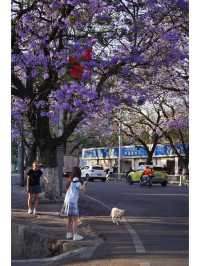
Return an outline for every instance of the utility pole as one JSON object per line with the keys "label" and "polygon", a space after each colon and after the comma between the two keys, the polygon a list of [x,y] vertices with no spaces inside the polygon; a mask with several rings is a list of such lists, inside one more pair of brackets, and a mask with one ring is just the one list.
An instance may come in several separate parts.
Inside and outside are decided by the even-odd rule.
{"label": "utility pole", "polygon": [[120,179],[121,165],[121,108],[119,111],[119,119],[118,134],[118,179]]}

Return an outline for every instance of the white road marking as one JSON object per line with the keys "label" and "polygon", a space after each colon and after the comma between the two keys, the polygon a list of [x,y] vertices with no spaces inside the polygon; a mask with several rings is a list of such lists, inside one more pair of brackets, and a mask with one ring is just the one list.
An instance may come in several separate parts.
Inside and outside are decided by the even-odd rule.
{"label": "white road marking", "polygon": [[[133,229],[125,218],[123,218],[124,223],[126,228],[130,235],[135,248],[137,254],[138,253],[142,254],[146,253],[146,251],[140,238],[136,231]],[[106,204],[99,200],[98,200],[95,198],[85,194],[85,196],[92,200],[97,202],[101,205],[103,206],[110,211],[111,211],[112,208]],[[148,264],[147,266],[149,266]]]}
{"label": "white road marking", "polygon": [[112,207],[108,206],[108,205],[103,203],[102,201],[98,200],[97,199],[86,194],[83,195],[85,196],[92,200],[97,202],[101,205],[103,206],[110,211],[111,211]]}
{"label": "white road marking", "polygon": [[189,194],[182,194],[184,193],[178,194],[165,194],[161,193],[163,194],[152,193],[146,194],[148,193],[136,193],[132,192],[134,193],[121,193],[121,195],[125,195],[140,196],[176,196],[189,197]]}
{"label": "white road marking", "polygon": [[130,225],[125,218],[123,218],[125,226],[131,236],[131,238],[136,250],[136,254],[137,253],[143,254],[147,252],[146,251],[144,247],[142,242],[137,233]]}

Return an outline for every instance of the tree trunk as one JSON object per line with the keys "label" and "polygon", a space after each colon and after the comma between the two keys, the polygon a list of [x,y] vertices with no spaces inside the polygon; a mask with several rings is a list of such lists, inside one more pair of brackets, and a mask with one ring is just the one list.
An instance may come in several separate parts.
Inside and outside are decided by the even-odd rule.
{"label": "tree trunk", "polygon": [[137,137],[139,138],[137,138],[138,140],[142,145],[146,151],[147,152],[147,156],[146,163],[150,165],[152,164],[153,160],[153,155],[155,150],[158,143],[159,137],[156,133],[156,136],[155,133],[152,140],[153,144],[151,148],[150,148],[146,142],[145,144],[145,141],[141,138]]}
{"label": "tree trunk", "polygon": [[31,166],[33,162],[34,161],[36,160],[36,156],[37,146],[35,142],[31,145],[31,147],[28,151],[28,156],[26,166]]}
{"label": "tree trunk", "polygon": [[189,173],[189,158],[188,160],[187,155],[185,159],[184,157],[182,160],[183,162],[183,166],[182,175],[188,175]]}
{"label": "tree trunk", "polygon": [[41,117],[38,113],[35,123],[35,128],[33,132],[34,137],[40,152],[40,161],[45,169],[44,173],[47,177],[49,182],[45,187],[45,194],[47,198],[54,200],[62,195],[63,168],[64,162],[64,146],[68,137],[71,135],[77,125],[82,119],[81,115],[77,115],[77,116],[65,129],[62,135],[56,137],[52,137],[50,129],[49,119],[45,117]]}
{"label": "tree trunk", "polygon": [[58,172],[58,168],[56,167],[52,168],[48,167],[44,169],[44,175],[46,176],[48,180],[48,184],[45,184],[45,197],[51,200],[55,200],[54,201],[60,197],[59,181]]}
{"label": "tree trunk", "polygon": [[47,178],[48,180],[48,184],[45,184],[45,197],[51,200],[56,200],[60,195],[60,191],[59,180],[57,162],[57,151],[56,147],[53,142],[47,142],[43,139],[41,139],[39,144],[39,148],[40,152],[41,162],[44,167],[44,174]]}
{"label": "tree trunk", "polygon": [[153,155],[152,151],[149,151],[148,149],[147,154],[148,154],[147,158],[146,163],[150,165],[152,164],[153,156]]}
{"label": "tree trunk", "polygon": [[21,148],[20,146],[20,185],[23,186],[24,186],[25,182],[24,181],[24,154],[25,150],[24,148],[24,144],[23,139],[20,144]]}
{"label": "tree trunk", "polygon": [[53,168],[57,167],[56,147],[56,145],[52,142],[54,141],[46,141],[45,139],[41,139],[40,141],[39,139],[39,148],[41,161],[42,165],[47,166],[45,167]]}

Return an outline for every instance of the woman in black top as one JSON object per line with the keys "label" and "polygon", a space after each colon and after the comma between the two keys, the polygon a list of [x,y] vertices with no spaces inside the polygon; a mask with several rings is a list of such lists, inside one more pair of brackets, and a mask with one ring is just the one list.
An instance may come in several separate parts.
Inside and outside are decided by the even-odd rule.
{"label": "woman in black top", "polygon": [[[43,172],[39,169],[39,165],[38,162],[34,161],[32,165],[32,169],[29,170],[27,174],[27,183],[28,201],[28,214],[29,214],[33,213],[34,215],[36,214],[36,210],[38,206],[39,200],[39,193],[41,193],[40,179],[42,176],[48,184],[48,179],[44,176],[43,175]],[[32,203],[33,193],[35,196],[35,203],[33,211],[32,209]]]}

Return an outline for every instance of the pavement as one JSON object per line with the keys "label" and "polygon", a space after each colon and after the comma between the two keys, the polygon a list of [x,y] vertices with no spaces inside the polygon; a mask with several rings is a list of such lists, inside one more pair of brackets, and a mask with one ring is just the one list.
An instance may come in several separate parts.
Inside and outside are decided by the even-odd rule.
{"label": "pavement", "polygon": [[[107,183],[95,182],[93,183],[88,183],[87,193],[80,197],[80,206],[82,226],[87,225],[94,234],[97,240],[102,240],[91,250],[72,254],[67,257],[63,257],[56,261],[43,261],[43,263],[31,262],[25,265],[49,265],[53,266],[70,265],[111,265],[168,266],[184,266],[189,265],[188,252],[189,247],[188,238],[188,187],[169,186],[165,188],[158,186],[154,186],[150,189],[145,187],[141,189],[138,185],[130,186],[124,183]],[[12,182],[12,201],[13,213],[26,210],[26,194],[23,189]],[[114,206],[125,209],[126,214],[119,226],[114,225],[109,217],[111,208]],[[48,212],[57,213],[60,209],[62,203],[54,204],[41,204],[39,208],[41,218],[48,214]],[[15,263],[11,265],[24,265],[26,264]]]}
{"label": "pavement", "polygon": [[[69,257],[75,254],[77,257],[77,254],[72,251],[82,250],[86,258],[85,253],[90,254],[93,247],[98,245],[101,241],[92,229],[86,219],[82,218],[78,227],[78,231],[84,238],[84,240],[80,241],[65,240],[67,218],[60,213],[64,198],[56,202],[52,202],[42,197],[38,208],[37,215],[28,215],[27,210],[27,198],[26,187],[20,187],[18,179],[18,175],[12,177],[12,195],[11,199],[12,211],[12,255],[12,265],[41,265],[42,261],[46,263],[50,261],[52,257],[54,262],[56,257],[58,258]],[[37,260],[39,257],[39,263]],[[62,257],[61,254],[65,255]]]}

